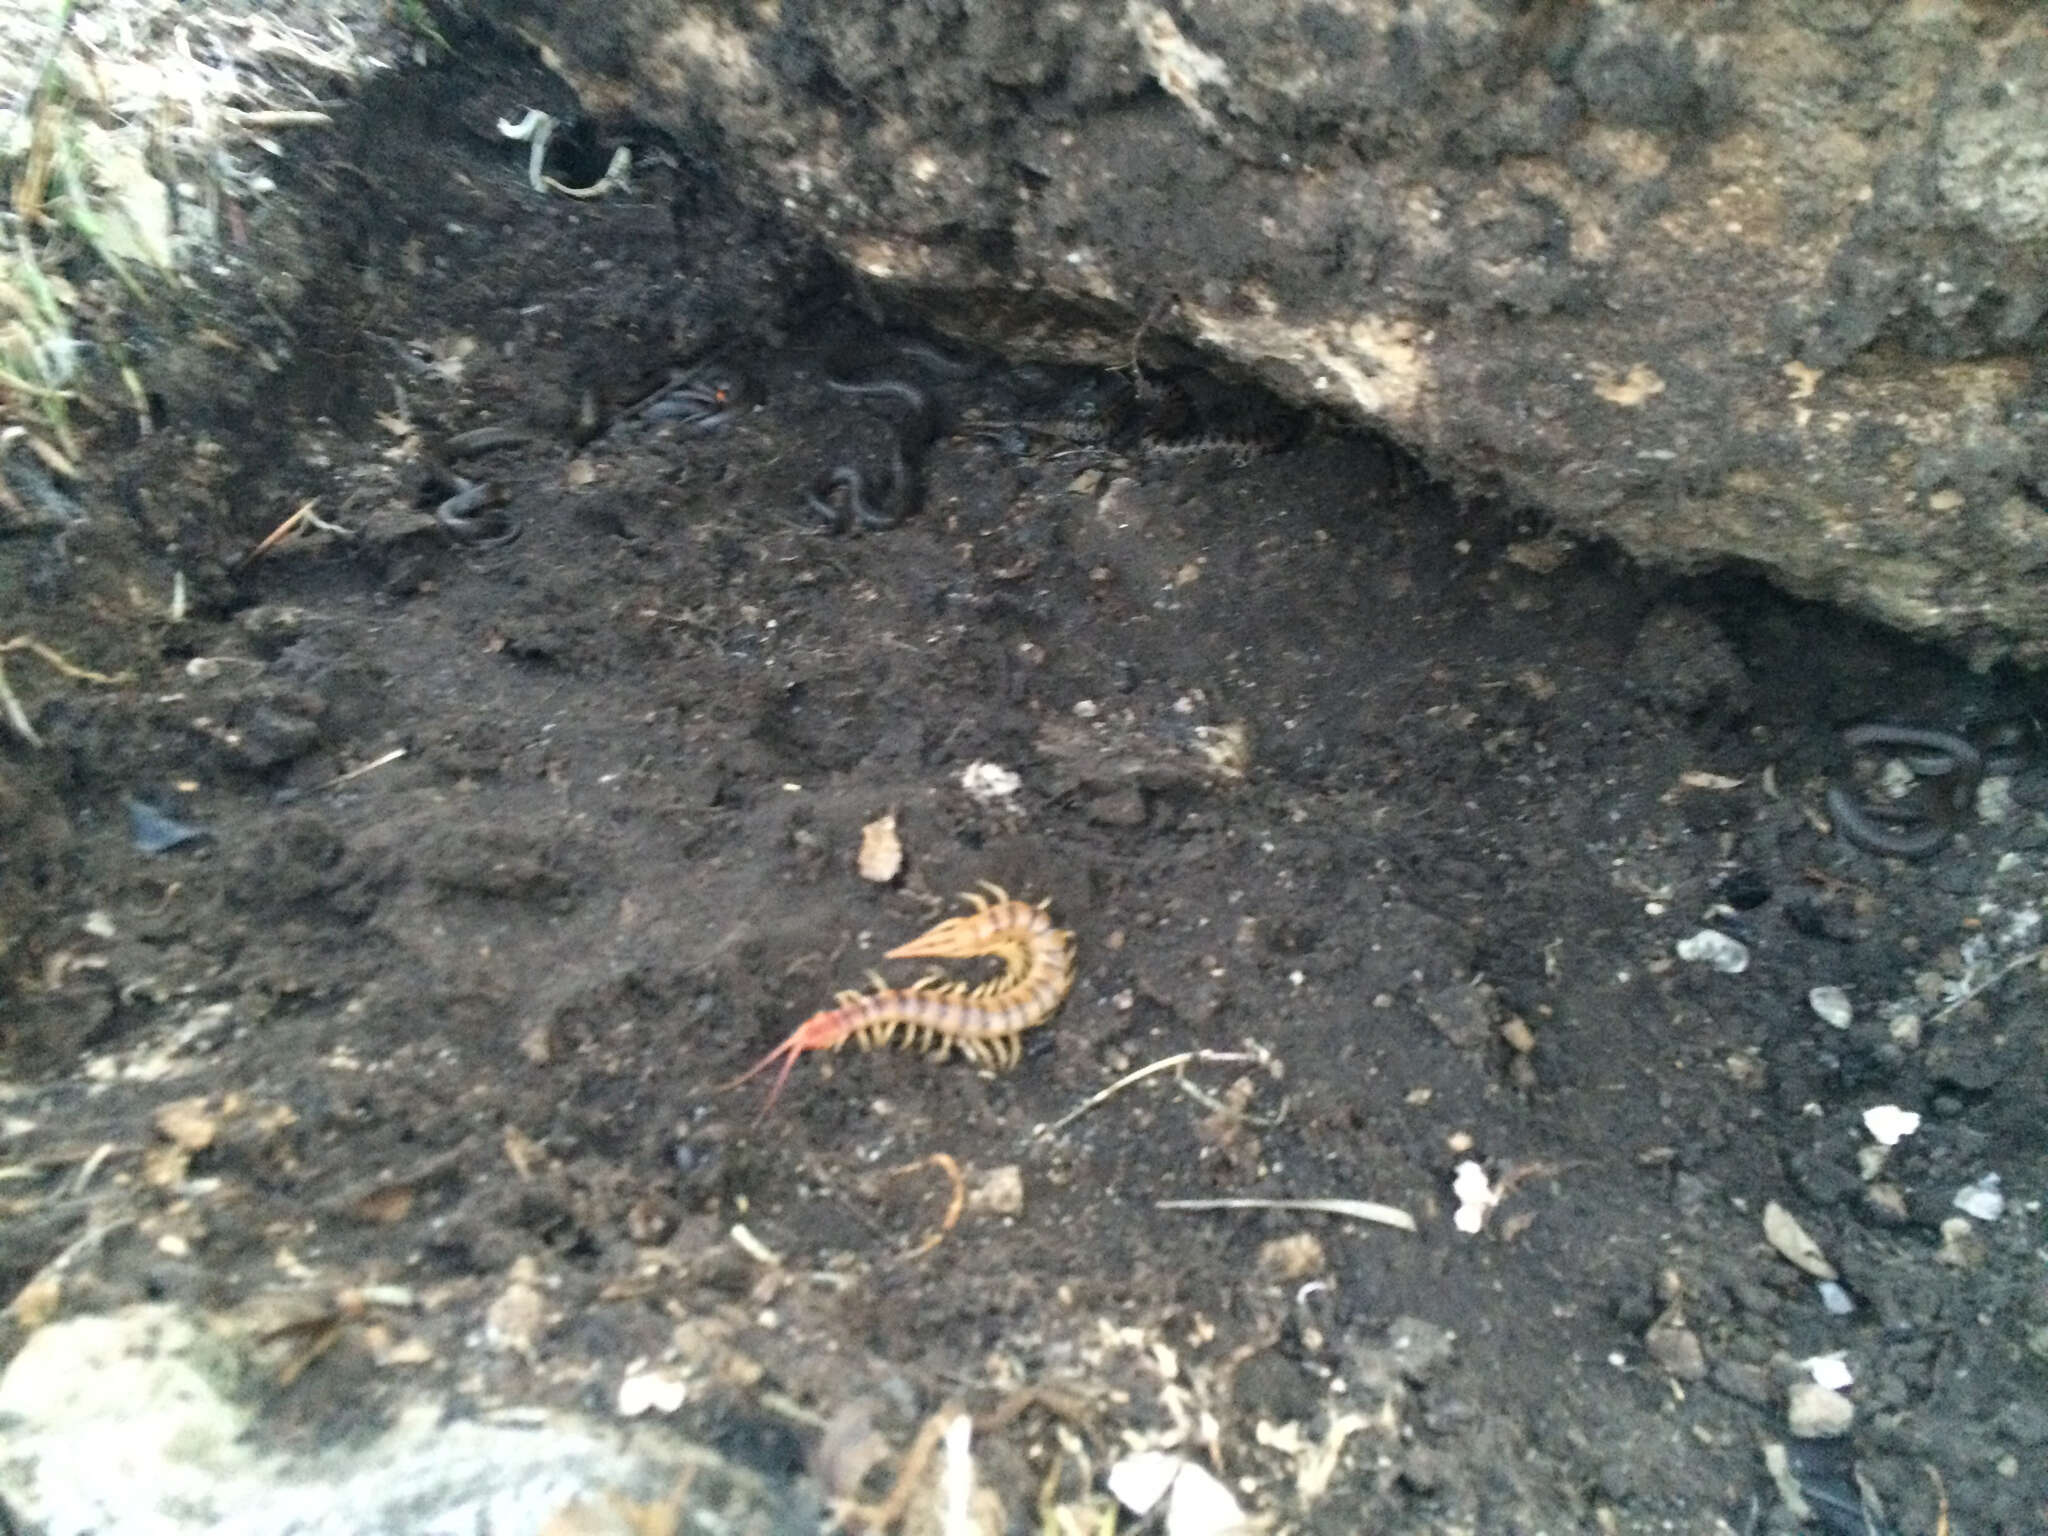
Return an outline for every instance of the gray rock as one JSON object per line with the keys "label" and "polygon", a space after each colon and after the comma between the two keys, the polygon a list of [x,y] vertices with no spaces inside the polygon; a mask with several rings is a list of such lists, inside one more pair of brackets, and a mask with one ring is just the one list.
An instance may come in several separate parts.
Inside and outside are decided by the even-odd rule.
{"label": "gray rock", "polygon": [[1840,26],[1837,6],[1474,6],[1467,0],[1360,0],[1341,8],[1208,0],[1193,5],[912,7],[876,0],[806,8],[485,0],[605,115],[632,110],[821,237],[878,293],[918,305],[938,325],[1006,348],[1121,364],[1146,317],[1148,346],[1199,345],[1284,393],[1378,425],[1466,484],[1494,486],[1666,568],[1740,562],[1976,655],[2048,659],[2048,378],[2030,365],[2048,338],[2048,27],[2038,7],[1872,7],[1866,25]]}
{"label": "gray rock", "polygon": [[1692,1381],[1704,1378],[1708,1370],[1703,1348],[1697,1334],[1682,1323],[1660,1321],[1645,1332],[1645,1350],[1657,1365],[1674,1378],[1683,1381]]}
{"label": "gray rock", "polygon": [[817,1515],[795,1496],[672,1436],[644,1436],[573,1416],[537,1412],[513,1426],[446,1420],[438,1404],[424,1399],[396,1414],[389,1428],[319,1453],[290,1453],[264,1444],[259,1393],[237,1391],[250,1372],[233,1345],[199,1319],[169,1306],[142,1306],[53,1324],[33,1334],[0,1378],[0,1495],[22,1521],[56,1536],[411,1536],[424,1532],[487,1531],[496,1536],[538,1536],[579,1504],[595,1515],[618,1514],[668,1496],[688,1476],[688,1529],[756,1529],[779,1536],[817,1529]]}

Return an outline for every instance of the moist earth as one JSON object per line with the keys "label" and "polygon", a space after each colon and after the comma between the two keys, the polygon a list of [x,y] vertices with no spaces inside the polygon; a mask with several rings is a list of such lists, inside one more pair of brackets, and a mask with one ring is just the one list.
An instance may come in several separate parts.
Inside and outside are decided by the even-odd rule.
{"label": "moist earth", "polygon": [[[567,103],[537,68],[487,57],[390,78],[294,166],[288,197],[251,228],[205,337],[148,371],[157,431],[104,441],[76,492],[102,530],[1,545],[17,633],[127,681],[103,686],[6,657],[41,747],[9,736],[0,763],[6,1203],[0,1250],[10,1356],[33,1322],[154,1299],[232,1318],[293,1296],[333,1326],[267,1329],[266,1434],[298,1447],[348,1442],[423,1394],[464,1416],[529,1402],[609,1412],[621,1379],[655,1361],[691,1385],[672,1426],[762,1473],[875,1500],[925,1417],[950,1400],[995,1413],[975,1453],[1013,1531],[1084,1498],[1124,1450],[1164,1445],[1206,1464],[1279,1529],[1313,1532],[1791,1529],[1763,1457],[1812,1358],[1840,1352],[1855,1375],[1848,1435],[1791,1446],[1821,1529],[2034,1531],[2048,1518],[2048,1278],[2042,1256],[2048,1028],[2040,954],[2048,776],[2033,748],[2038,682],[1980,675],[1732,571],[1679,584],[1507,508],[1456,499],[1382,441],[1310,419],[1279,433],[1083,431],[1075,422],[1168,380],[1199,425],[1271,418],[1244,385],[1132,347],[1131,369],[1091,375],[972,355],[870,299],[702,164],[643,153],[630,191],[586,202],[534,193],[497,120]],[[721,1087],[983,881],[1039,902],[1077,939],[1074,991],[1005,1073],[899,1050],[805,1056],[767,1114],[764,1082]],[[1856,773],[1838,732],[1871,719],[1995,733],[2006,754],[1947,847],[1917,863],[1879,858],[1832,835],[1823,791]],[[1407,1211],[1416,1232],[1300,1210],[1161,1210],[1221,1197],[1367,1199]],[[1827,1293],[1764,1237],[1774,1201],[1816,1241],[1839,1286]],[[879,527],[818,515],[842,463],[891,504]],[[911,381],[933,413],[928,447],[889,399],[831,387],[860,377]],[[1479,1232],[1453,1224],[1452,1175],[1471,1159],[1500,1198]],[[888,884],[856,871],[865,826],[892,814],[905,859]],[[596,180],[611,146],[566,133],[549,171],[572,186]],[[1739,972],[1677,956],[1703,927],[1744,946]],[[1862,1115],[1890,1103],[1924,1119],[1884,1156]],[[1996,1173],[2001,1219],[1961,1216],[1952,1197]],[[492,488],[472,515],[443,506],[466,479]],[[1840,1028],[1808,1001],[1824,985],[1852,1004]],[[300,533],[251,553],[302,505]]]}

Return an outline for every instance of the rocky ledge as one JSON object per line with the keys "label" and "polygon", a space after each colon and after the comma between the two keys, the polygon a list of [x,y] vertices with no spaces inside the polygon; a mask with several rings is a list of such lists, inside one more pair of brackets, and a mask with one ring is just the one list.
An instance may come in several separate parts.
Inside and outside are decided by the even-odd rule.
{"label": "rocky ledge", "polygon": [[1744,563],[1801,594],[1835,601],[1988,662],[2048,658],[2048,12],[2023,0],[1683,0],[1216,0],[1042,5],[1013,0],[640,0],[486,0],[485,11],[535,44],[601,121],[647,125],[807,227],[879,289],[957,332],[1002,348],[1122,362],[1142,325],[1195,342],[1282,394],[1382,428],[1462,485],[1505,493],[1667,569]]}

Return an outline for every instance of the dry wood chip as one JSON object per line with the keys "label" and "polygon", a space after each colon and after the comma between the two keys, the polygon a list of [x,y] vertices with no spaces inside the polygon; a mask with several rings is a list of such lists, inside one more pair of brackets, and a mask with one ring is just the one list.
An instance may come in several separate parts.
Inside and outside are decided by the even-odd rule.
{"label": "dry wood chip", "polygon": [[158,1107],[151,1121],[158,1133],[186,1153],[201,1151],[212,1145],[218,1129],[218,1118],[208,1108],[206,1098],[197,1097],[169,1102]]}
{"label": "dry wood chip", "polygon": [[1762,1221],[1765,1238],[1778,1253],[1803,1271],[1820,1279],[1835,1280],[1838,1272],[1825,1256],[1820,1246],[1788,1211],[1774,1201],[1765,1206]]}
{"label": "dry wood chip", "polygon": [[904,856],[897,829],[896,815],[892,811],[863,826],[861,843],[857,859],[857,869],[862,879],[885,885],[895,880],[903,868]]}

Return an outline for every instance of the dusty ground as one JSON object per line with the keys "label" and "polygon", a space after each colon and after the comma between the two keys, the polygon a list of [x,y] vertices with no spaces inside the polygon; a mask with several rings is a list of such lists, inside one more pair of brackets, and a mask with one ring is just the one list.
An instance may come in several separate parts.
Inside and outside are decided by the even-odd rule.
{"label": "dusty ground", "polygon": [[[2048,1011],[2039,948],[2048,780],[2037,758],[2012,779],[2012,810],[1923,864],[1884,862],[1827,836],[1820,798],[1850,722],[2024,720],[2043,700],[1729,577],[1681,589],[1441,491],[1384,444],[1320,429],[1256,462],[1155,460],[968,428],[981,381],[961,382],[920,513],[890,532],[824,537],[802,510],[818,470],[886,443],[882,414],[823,387],[850,355],[889,356],[863,301],[700,167],[643,153],[631,195],[584,203],[532,194],[495,118],[564,100],[537,70],[489,60],[392,80],[298,166],[188,346],[151,352],[159,432],[101,431],[73,536],[0,542],[13,633],[135,679],[99,688],[8,658],[44,747],[0,743],[3,1289],[13,1295],[62,1253],[62,1312],[162,1297],[225,1313],[372,1284],[409,1288],[414,1306],[370,1311],[278,1377],[274,1433],[307,1444],[359,1433],[402,1398],[440,1391],[464,1411],[533,1400],[605,1409],[636,1360],[688,1378],[677,1427],[770,1472],[858,1484],[864,1416],[894,1456],[942,1401],[1026,1408],[979,1439],[980,1470],[1021,1532],[1140,1439],[1205,1460],[1283,1530],[1748,1530],[1789,1524],[1762,1464],[1805,1358],[1845,1353],[1858,1417],[1841,1455],[1802,1462],[1821,1509],[1860,1472],[1896,1532],[1964,1531],[2037,1532],[2048,1519],[2048,1295],[2040,1202],[2048,1187]],[[1074,994],[1006,1075],[893,1052],[805,1060],[764,1122],[759,1087],[713,1091],[982,879],[1045,901],[1079,943]],[[540,436],[458,467],[505,485],[517,542],[470,550],[434,528],[431,462],[449,434],[500,423]],[[745,387],[745,410],[713,431],[618,416],[675,364],[707,359]],[[1320,1215],[1159,1211],[1163,1198],[1371,1198],[1412,1212],[1416,1234]],[[1761,1234],[1774,1200],[1819,1240],[1855,1307],[1839,1317]],[[1509,1187],[1484,1233],[1453,1230],[1449,1180],[1467,1156]],[[894,810],[909,864],[892,889],[854,873],[862,825]],[[1865,1108],[1892,1102],[1927,1118],[1882,1169],[1859,1166]],[[212,834],[155,857],[130,843],[132,796]],[[1677,961],[1673,945],[1709,922],[1752,948],[1741,975]],[[1958,1187],[2000,1173],[2006,1217],[1943,1236]],[[1188,1050],[1238,1054],[1153,1077],[1043,1133],[1127,1070]],[[308,499],[337,527],[243,562],[262,535]],[[1020,792],[986,805],[961,788],[973,762],[1014,770]],[[550,165],[567,182],[593,180],[611,145],[588,141]],[[1816,985],[1845,987],[1856,1018],[1836,1031],[1807,1006]],[[949,1229],[944,1154],[978,1197]],[[162,617],[174,568],[188,578],[190,617]],[[1242,738],[1241,780],[1204,754]]]}

